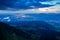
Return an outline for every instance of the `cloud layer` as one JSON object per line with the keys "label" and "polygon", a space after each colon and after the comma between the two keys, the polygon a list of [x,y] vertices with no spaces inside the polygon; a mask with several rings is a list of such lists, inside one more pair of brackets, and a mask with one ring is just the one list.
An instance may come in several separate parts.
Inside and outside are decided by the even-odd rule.
{"label": "cloud layer", "polygon": [[[0,13],[56,13],[56,12],[59,13],[60,11],[60,0],[0,0]],[[11,11],[14,10],[16,11]],[[3,11],[4,11],[5,12],[3,12]]]}
{"label": "cloud layer", "polygon": [[[0,0],[0,9],[5,9],[9,8],[20,9],[27,9],[38,8],[49,7],[54,5],[48,3],[53,0]],[[43,3],[44,2],[46,3]]]}

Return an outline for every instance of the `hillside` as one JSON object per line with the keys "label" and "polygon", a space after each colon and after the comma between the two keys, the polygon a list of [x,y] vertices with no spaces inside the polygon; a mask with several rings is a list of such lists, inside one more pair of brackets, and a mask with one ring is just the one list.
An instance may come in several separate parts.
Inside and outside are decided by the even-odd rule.
{"label": "hillside", "polygon": [[[0,22],[0,31],[1,33],[0,34],[2,38],[0,39],[5,40],[6,39],[6,40],[58,40],[56,39],[56,34],[55,34],[56,32],[54,30],[50,30],[49,28],[51,27],[51,28],[53,28],[53,26],[48,24],[48,23],[45,23],[45,22],[39,22],[39,23],[38,22],[31,22],[31,23],[30,22],[26,22],[25,27],[27,27],[27,26],[29,27],[31,25],[32,26],[33,24],[36,25],[36,28],[38,25],[39,27],[43,27],[44,28],[44,27],[46,28],[49,29],[49,30],[45,30],[45,29],[38,29],[38,30],[28,30],[26,31],[26,30],[22,29],[19,28],[19,27],[14,27],[4,23]],[[29,23],[29,26],[28,23]],[[24,25],[23,26],[24,26]],[[39,25],[40,25],[40,26]]]}

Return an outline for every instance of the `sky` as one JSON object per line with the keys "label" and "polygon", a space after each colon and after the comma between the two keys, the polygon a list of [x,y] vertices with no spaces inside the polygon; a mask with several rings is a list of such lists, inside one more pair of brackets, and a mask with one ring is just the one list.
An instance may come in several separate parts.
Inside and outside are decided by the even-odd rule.
{"label": "sky", "polygon": [[0,13],[60,13],[60,0],[0,0]]}

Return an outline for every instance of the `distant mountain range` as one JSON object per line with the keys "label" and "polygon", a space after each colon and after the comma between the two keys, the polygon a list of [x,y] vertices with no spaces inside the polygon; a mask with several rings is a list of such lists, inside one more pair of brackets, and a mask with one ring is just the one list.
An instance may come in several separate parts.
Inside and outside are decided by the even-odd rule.
{"label": "distant mountain range", "polygon": [[[8,38],[9,38],[8,40],[10,39],[10,40],[13,40],[12,38],[14,37],[12,35],[14,35],[15,38],[17,36],[17,38],[16,39],[18,39],[18,40],[20,39],[21,40],[21,38],[24,40],[25,38],[26,40],[53,40],[53,39],[56,40],[56,39],[59,39],[60,40],[59,38],[60,38],[60,19],[59,19],[60,18],[60,14],[2,14],[0,15],[0,29],[2,29],[0,30],[1,32],[0,34],[2,34],[4,36],[5,35],[6,36],[7,35],[7,36],[9,36]],[[3,34],[2,34],[2,31],[3,31]],[[3,30],[5,30],[3,31]],[[27,39],[27,38],[29,38]],[[2,31],[1,30],[2,30]],[[5,31],[5,32],[4,31]],[[4,35],[3,34],[4,34]],[[6,34],[6,35],[5,34]],[[10,35],[11,35],[11,36]],[[11,36],[12,36],[12,37]],[[10,37],[11,37],[11,38]],[[47,38],[48,37],[48,38]]]}
{"label": "distant mountain range", "polygon": [[[52,25],[53,25],[53,24],[58,26],[59,23],[60,26],[60,14],[1,14],[0,17],[0,21],[5,23],[9,23],[9,24],[17,26],[17,23],[19,27],[20,23],[19,25],[20,21],[44,21]],[[57,24],[55,24],[56,22]]]}
{"label": "distant mountain range", "polygon": [[[54,26],[51,25],[45,22],[42,21],[28,21],[27,23],[26,21],[22,22],[22,26],[19,27],[17,26],[17,27],[14,27],[5,23],[0,22],[0,31],[3,31],[1,33],[4,33],[2,35],[5,36],[6,39],[7,39],[7,36],[9,36],[8,38],[10,37],[10,35],[12,35],[13,33],[14,37],[16,37],[16,39],[20,40],[19,39],[22,40],[22,39],[25,40],[26,39],[26,40],[53,40],[54,39],[54,40],[57,40],[56,36],[59,36],[60,34],[54,30]],[[37,28],[32,30],[30,29],[30,30],[24,30],[24,29],[22,29],[20,27],[24,27],[24,28],[26,27],[28,29],[27,27],[29,27],[32,28],[32,27]],[[40,27],[40,29],[37,29],[38,27]],[[17,35],[19,38],[16,37]],[[8,35],[8,34],[10,34]],[[21,38],[23,38],[21,39]],[[24,39],[24,38],[26,38]],[[53,29],[53,30],[52,30]],[[58,35],[57,34],[58,34]],[[14,38],[15,39],[15,38]]]}
{"label": "distant mountain range", "polygon": [[[17,14],[1,14],[0,17],[0,22],[2,19],[2,21],[9,20],[9,18],[12,22],[12,20],[16,21],[14,20],[20,21],[18,20],[23,21],[29,21],[33,20],[40,21],[38,20],[43,21],[50,21],[48,22],[53,21],[60,21],[59,17],[60,19],[60,14],[21,14],[15,13]],[[6,22],[7,22],[8,21],[6,21]]]}

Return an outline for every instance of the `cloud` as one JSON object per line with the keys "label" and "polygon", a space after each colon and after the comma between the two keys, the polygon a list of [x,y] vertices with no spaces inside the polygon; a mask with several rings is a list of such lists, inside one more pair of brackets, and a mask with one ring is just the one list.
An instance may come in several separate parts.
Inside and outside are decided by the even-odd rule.
{"label": "cloud", "polygon": [[41,2],[39,3],[44,4],[55,5],[57,3],[49,2]]}
{"label": "cloud", "polygon": [[[0,0],[0,7],[1,5],[0,9],[3,10],[7,9],[6,10],[9,8],[12,8],[8,10],[10,10],[17,9],[15,10],[20,9],[29,9],[36,8],[49,7],[54,5],[46,4],[46,3],[51,1],[53,0],[15,0],[17,1],[13,0],[12,1],[10,0]],[[45,2],[45,4],[43,3],[44,4],[38,2]]]}
{"label": "cloud", "polygon": [[4,22],[2,21],[9,22],[11,21],[10,17],[5,17],[1,19],[0,20],[0,21]]}
{"label": "cloud", "polygon": [[22,14],[31,13],[29,14],[38,13],[60,13],[60,6],[59,8],[60,5],[56,5],[54,6],[43,8],[32,9],[22,10],[10,11],[6,10],[2,11],[4,10],[0,10],[0,13],[18,13]]}
{"label": "cloud", "polygon": [[[20,1],[16,0],[18,1],[11,0],[13,1],[9,0],[3,0],[5,1],[1,0],[0,1],[0,13],[56,13],[60,12],[60,5],[59,7],[60,3],[60,0],[28,0],[30,1],[26,0],[18,0]],[[13,10],[14,10],[14,11],[13,12]]]}
{"label": "cloud", "polygon": [[2,18],[5,19],[9,19],[9,17],[4,17],[6,18]]}

